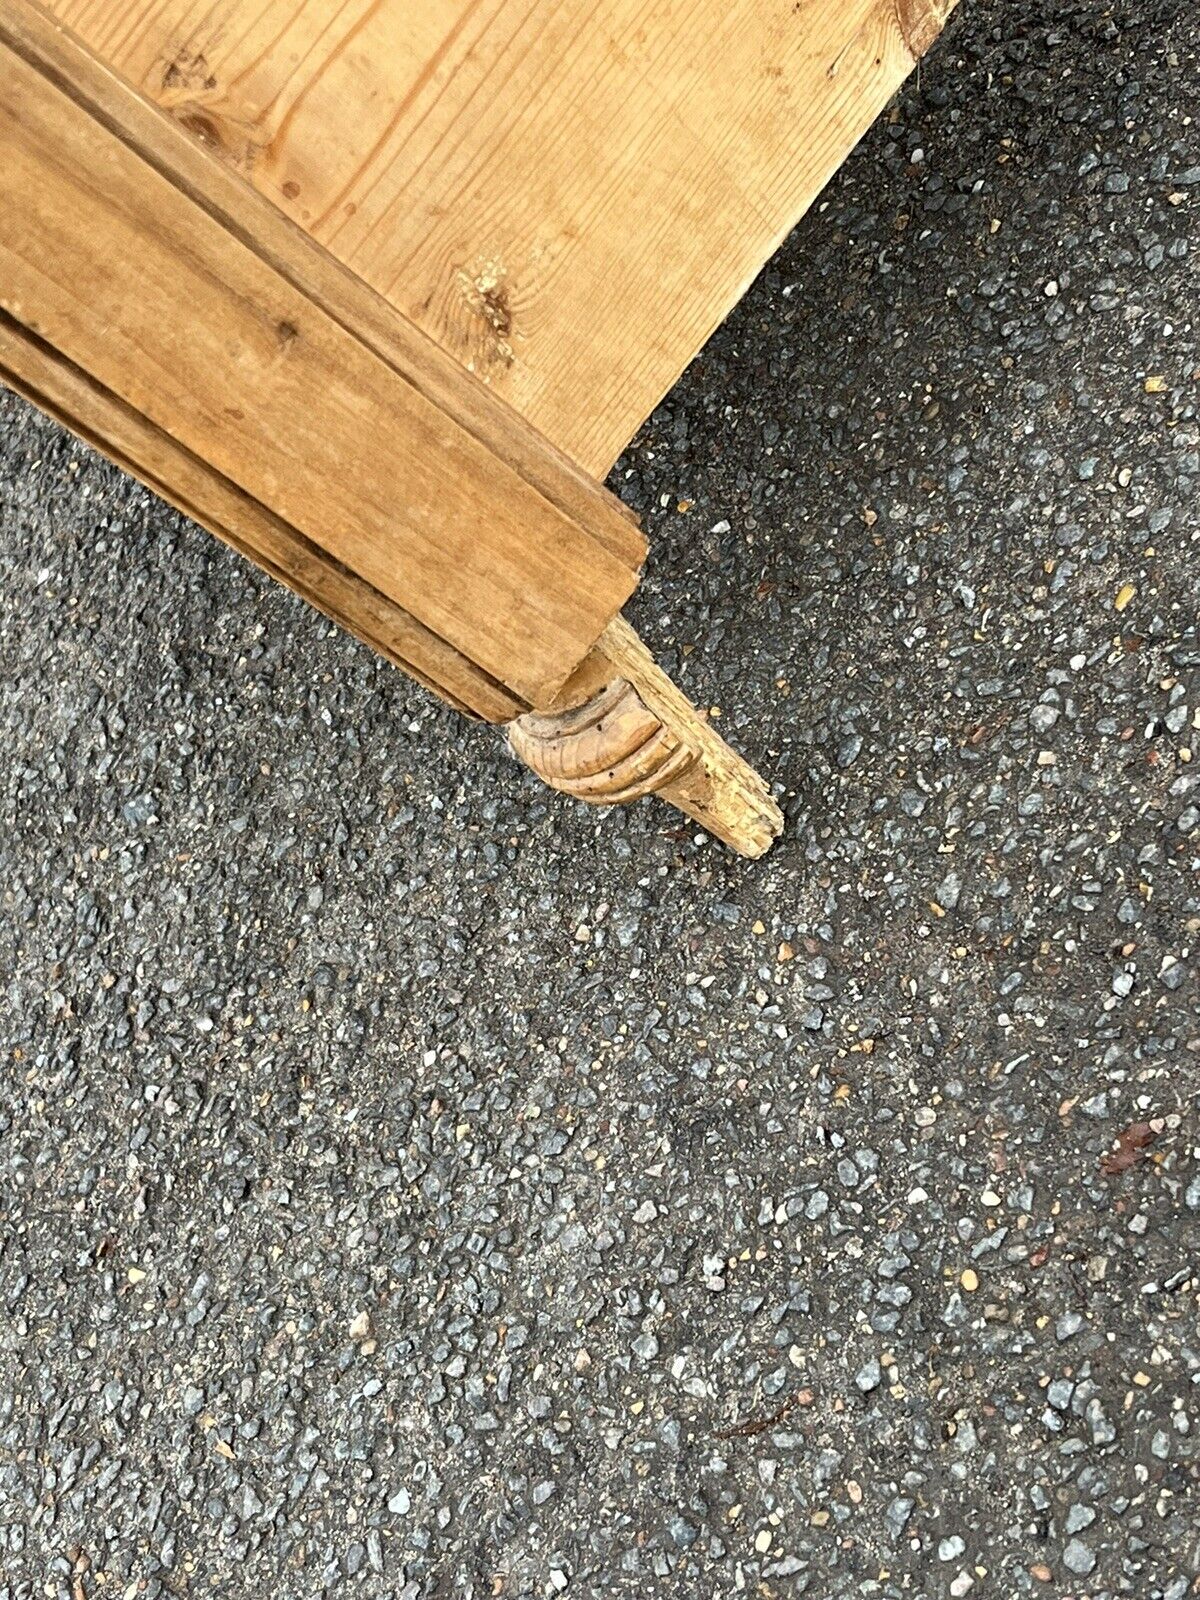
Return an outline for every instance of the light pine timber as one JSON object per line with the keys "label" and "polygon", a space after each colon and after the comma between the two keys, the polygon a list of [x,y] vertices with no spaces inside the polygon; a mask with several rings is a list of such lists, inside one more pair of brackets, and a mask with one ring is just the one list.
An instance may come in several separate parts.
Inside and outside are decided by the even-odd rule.
{"label": "light pine timber", "polygon": [[96,53],[253,184],[592,475],[601,476],[823,186],[937,34],[951,0],[393,0],[52,0],[53,9]]}
{"label": "light pine timber", "polygon": [[[950,0],[814,0],[612,6],[558,51],[580,14],[550,0],[314,0],[114,3],[110,0],[55,0],[55,7],[104,58],[171,114],[193,148],[166,147],[167,174],[325,309],[430,398],[619,558],[631,559],[630,530],[593,516],[599,475],[939,31]],[[512,718],[512,745],[551,784],[597,802],[658,792],[744,854],[761,854],[783,820],[763,783],[687,702],[620,618],[611,620],[573,674],[555,690],[547,676],[518,693],[397,603],[154,421],[11,315],[0,318],[0,374],[452,702],[492,720]],[[26,0],[0,0],[0,17],[93,111],[118,122],[161,172],[163,137],[90,61],[44,31]],[[218,162],[249,181],[353,271],[339,275],[327,256],[299,253],[281,217],[249,207],[239,184],[220,180]],[[549,435],[527,432],[466,373],[475,374]],[[419,324],[463,369],[433,360]],[[389,317],[368,283],[409,316]],[[521,692],[545,714],[522,716]],[[686,56],[699,40],[719,47]]]}
{"label": "light pine timber", "polygon": [[[294,445],[315,449],[319,433],[344,456],[353,495],[365,458],[384,445],[404,469],[414,448],[427,447],[434,468],[458,474],[428,503],[434,536],[460,564],[471,557],[455,544],[463,529],[436,521],[443,513],[461,516],[463,479],[485,512],[502,520],[514,493],[538,515],[551,508],[577,545],[569,552],[585,575],[607,562],[630,588],[644,548],[622,507],[295,230],[22,0],[5,0],[0,10],[0,376],[453,703],[494,720],[519,720],[528,703],[551,703],[554,683],[538,684],[526,702],[478,665],[470,629],[464,653],[397,602],[413,578],[386,564],[391,524],[369,549],[330,540],[324,528],[328,484],[310,477],[311,511],[279,478],[311,466]],[[652,720],[673,694],[671,739],[681,755],[653,784],[735,843],[748,835],[714,789],[700,758],[734,770],[745,765],[709,734],[619,618],[613,619],[576,672],[624,674],[622,692]],[[354,413],[361,431],[348,433],[330,399],[349,366],[356,387],[345,391],[358,408],[382,385],[377,410]],[[416,421],[443,430],[430,441],[389,435],[390,424]],[[490,615],[496,598],[492,589],[470,598],[466,617]],[[528,664],[528,641],[518,640],[509,677],[519,681]],[[351,538],[372,505],[351,503],[344,525]],[[412,538],[412,501],[398,512],[400,533]],[[321,362],[321,338],[334,341],[332,358]],[[326,453],[317,469],[333,474],[335,461]],[[693,733],[681,746],[675,724]]]}
{"label": "light pine timber", "polygon": [[[636,584],[645,543],[616,500],[538,440],[494,398],[470,384],[470,404],[456,409],[446,356],[426,340],[405,341],[398,314],[386,312],[396,336],[387,344],[357,318],[351,279],[309,240],[79,49],[26,0],[0,4],[0,298],[7,366],[19,385],[39,390],[60,414],[76,415],[63,394],[56,400],[48,361],[32,375],[33,350],[103,400],[78,417],[83,432],[102,445],[118,408],[268,515],[277,538],[290,528],[297,559],[327,564],[412,618],[413,667],[434,684],[451,656],[460,657],[519,706],[543,705],[577,666]],[[230,521],[210,507],[209,524],[259,559],[263,517]],[[116,454],[169,490],[172,471],[155,470],[126,443]],[[445,683],[451,697],[488,715],[498,708],[474,703],[470,683]],[[441,642],[441,661],[418,659],[423,634]],[[262,550],[264,565],[288,577],[277,552]],[[194,490],[176,497],[204,514]]]}

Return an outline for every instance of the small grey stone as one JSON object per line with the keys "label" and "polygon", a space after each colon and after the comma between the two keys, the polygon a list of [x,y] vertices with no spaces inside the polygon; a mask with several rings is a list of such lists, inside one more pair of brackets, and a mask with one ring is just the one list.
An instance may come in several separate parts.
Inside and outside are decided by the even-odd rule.
{"label": "small grey stone", "polygon": [[260,1514],[264,1509],[264,1503],[248,1482],[242,1482],[234,1498],[234,1504],[235,1514],[243,1521],[248,1520]]}
{"label": "small grey stone", "polygon": [[1098,1397],[1093,1396],[1087,1403],[1085,1410],[1085,1416],[1089,1426],[1094,1444],[1101,1445],[1112,1443],[1117,1437],[1116,1427],[1107,1416]]}
{"label": "small grey stone", "polygon": [[1064,1378],[1059,1378],[1052,1381],[1048,1386],[1046,1392],[1047,1399],[1052,1407],[1061,1412],[1069,1410],[1075,1386],[1071,1380]]}
{"label": "small grey stone", "polygon": [[911,1498],[897,1497],[891,1500],[884,1513],[885,1525],[893,1540],[897,1541],[902,1537],[915,1503]]}
{"label": "small grey stone", "polygon": [[1080,1538],[1072,1538],[1065,1547],[1062,1561],[1069,1571],[1078,1576],[1088,1576],[1095,1567],[1096,1559],[1090,1548]]}
{"label": "small grey stone", "polygon": [[882,1372],[880,1362],[876,1359],[872,1358],[862,1365],[855,1377],[855,1384],[861,1393],[867,1394],[879,1387],[882,1379]]}
{"label": "small grey stone", "polygon": [[957,908],[963,887],[962,880],[958,873],[951,871],[943,877],[935,893],[936,900],[944,909],[951,910]]}
{"label": "small grey stone", "polygon": [[367,1533],[366,1546],[368,1561],[372,1571],[378,1574],[383,1572],[384,1568],[382,1540],[379,1529],[373,1528]]}

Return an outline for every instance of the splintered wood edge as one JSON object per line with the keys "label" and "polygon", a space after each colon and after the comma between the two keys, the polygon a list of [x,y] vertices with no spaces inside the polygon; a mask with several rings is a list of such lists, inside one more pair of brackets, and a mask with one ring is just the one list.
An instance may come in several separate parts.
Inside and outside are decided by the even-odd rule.
{"label": "splintered wood edge", "polygon": [[927,52],[940,34],[957,0],[894,0],[898,25],[908,50],[915,62],[919,62]]}
{"label": "splintered wood edge", "polygon": [[656,663],[631,626],[619,616],[607,629],[575,681],[574,695],[587,697],[557,710],[523,716],[509,725],[509,741],[514,753],[551,787],[592,804],[625,804],[654,792],[681,810],[738,853],[753,858],[763,855],[783,828],[783,816],[763,779],[727,745]]}

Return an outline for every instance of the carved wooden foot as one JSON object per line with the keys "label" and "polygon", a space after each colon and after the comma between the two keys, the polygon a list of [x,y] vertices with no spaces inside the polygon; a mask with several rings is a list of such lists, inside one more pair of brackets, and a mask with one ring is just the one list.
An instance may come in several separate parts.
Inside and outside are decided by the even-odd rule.
{"label": "carved wooden foot", "polygon": [[736,851],[751,858],[762,855],[782,830],[783,818],[764,781],[717,734],[653,660],[633,629],[619,617],[607,628],[600,641],[548,711],[526,714],[507,726],[512,750],[551,787],[593,804],[624,804],[653,793],[670,802]]}

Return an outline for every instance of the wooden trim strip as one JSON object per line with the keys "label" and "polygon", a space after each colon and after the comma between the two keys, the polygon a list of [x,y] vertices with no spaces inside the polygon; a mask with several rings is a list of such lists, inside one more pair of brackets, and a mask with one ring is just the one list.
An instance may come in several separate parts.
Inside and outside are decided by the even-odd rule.
{"label": "wooden trim strip", "polygon": [[208,530],[459,711],[492,723],[506,722],[528,709],[527,705],[370,586],[164,433],[0,310],[0,380],[83,439],[176,508]]}

